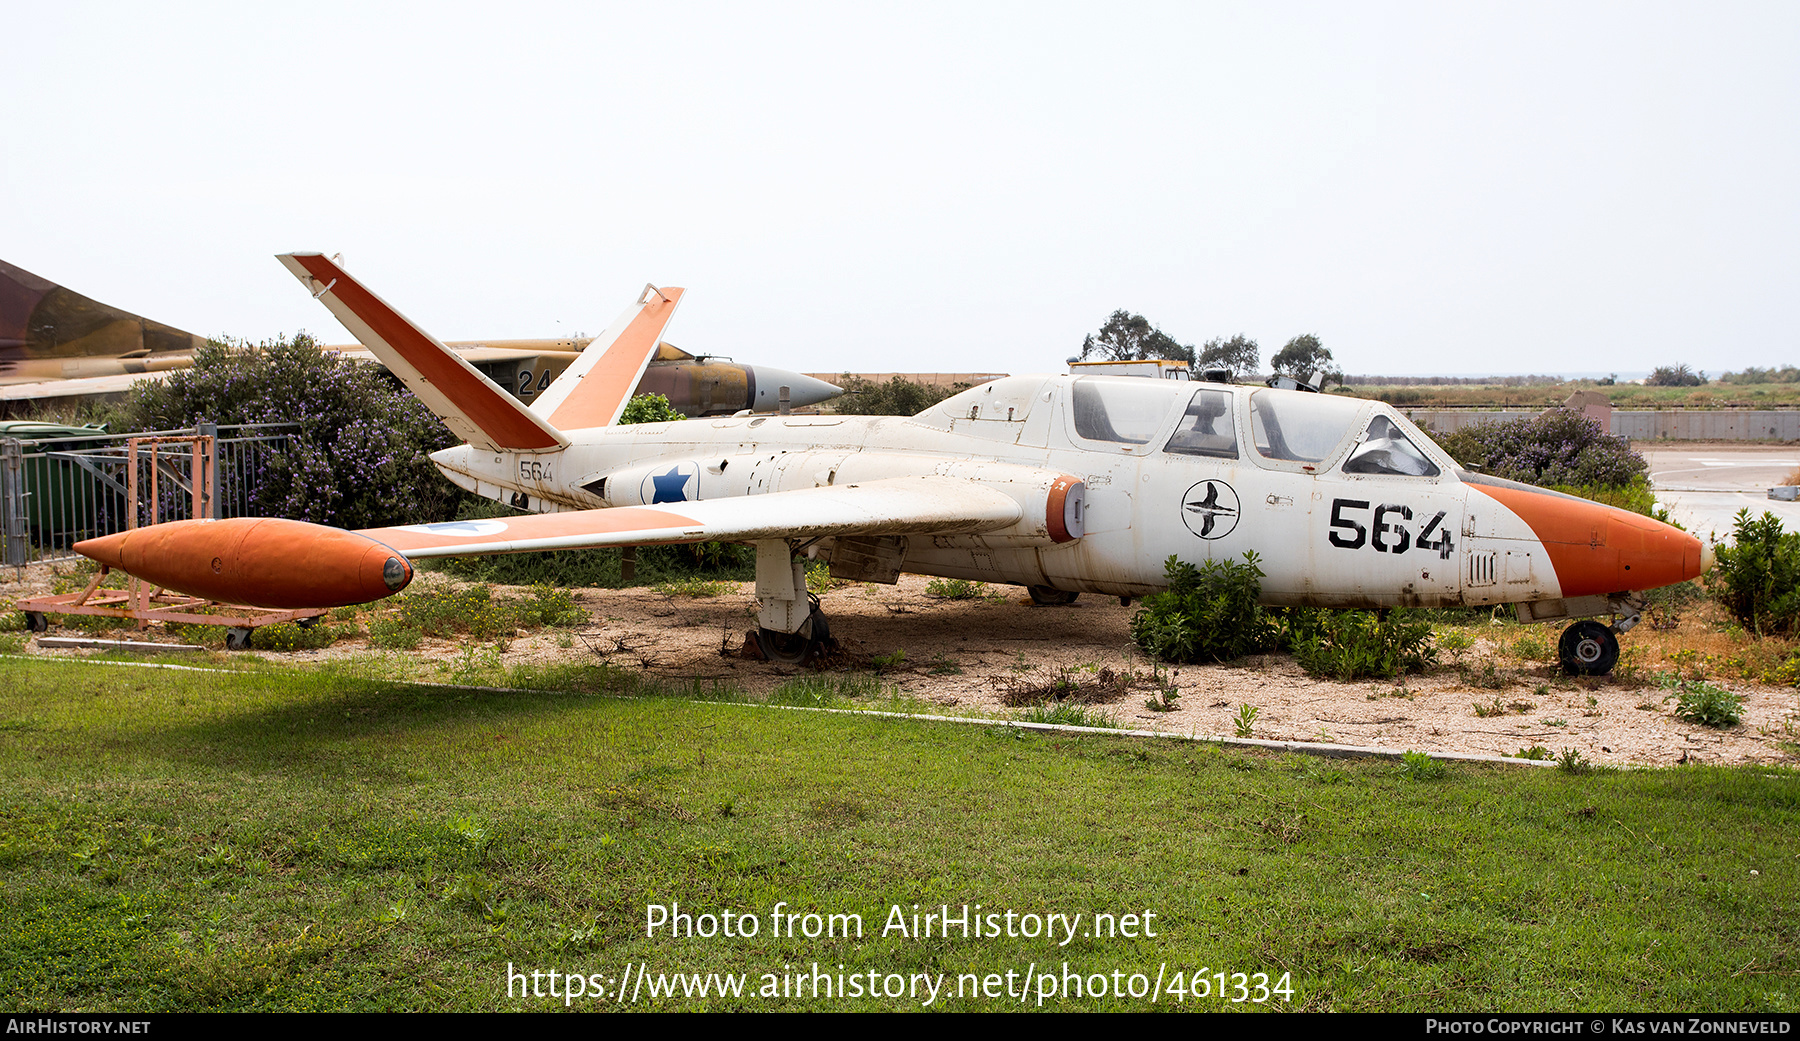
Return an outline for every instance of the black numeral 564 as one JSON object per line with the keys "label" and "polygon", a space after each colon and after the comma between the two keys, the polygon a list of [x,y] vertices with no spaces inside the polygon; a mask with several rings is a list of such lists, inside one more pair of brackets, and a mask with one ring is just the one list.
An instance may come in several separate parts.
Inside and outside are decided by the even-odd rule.
{"label": "black numeral 564", "polygon": [[1447,511],[1438,511],[1414,537],[1403,522],[1414,520],[1412,507],[1398,504],[1382,504],[1375,507],[1368,526],[1348,513],[1352,511],[1368,511],[1371,504],[1365,500],[1333,499],[1328,540],[1335,548],[1358,549],[1368,544],[1377,552],[1400,554],[1415,546],[1420,549],[1437,552],[1442,559],[1448,559],[1454,551],[1449,528],[1442,525]]}

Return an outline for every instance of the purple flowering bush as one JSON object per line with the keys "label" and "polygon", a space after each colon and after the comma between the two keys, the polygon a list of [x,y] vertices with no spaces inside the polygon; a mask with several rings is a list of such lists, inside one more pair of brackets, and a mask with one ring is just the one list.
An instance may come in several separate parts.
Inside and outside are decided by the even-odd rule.
{"label": "purple flowering bush", "polygon": [[299,431],[251,475],[253,514],[324,523],[349,529],[440,520],[453,516],[463,495],[429,462],[428,453],[458,442],[430,410],[376,366],[345,361],[336,354],[319,351],[315,340],[303,333],[254,346],[213,341],[195,353],[194,367],[173,372],[164,380],[138,383],[124,410],[129,430],[186,428],[204,420],[221,424],[300,423]]}
{"label": "purple flowering bush", "polygon": [[1536,485],[1611,488],[1627,488],[1646,477],[1647,464],[1626,439],[1607,434],[1596,421],[1569,409],[1555,408],[1536,417],[1472,427],[1436,438],[1445,451],[1464,465],[1474,464],[1490,476]]}

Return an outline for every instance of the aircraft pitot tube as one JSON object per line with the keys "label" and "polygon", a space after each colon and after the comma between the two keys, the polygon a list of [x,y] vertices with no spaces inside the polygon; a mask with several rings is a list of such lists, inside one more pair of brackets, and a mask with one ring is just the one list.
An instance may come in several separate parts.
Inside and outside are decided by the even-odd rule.
{"label": "aircraft pitot tube", "polygon": [[84,556],[168,590],[219,601],[268,608],[325,608],[367,603],[393,595],[412,581],[413,568],[403,556],[377,541],[354,532],[293,520],[261,518],[169,522],[79,542],[72,548]]}

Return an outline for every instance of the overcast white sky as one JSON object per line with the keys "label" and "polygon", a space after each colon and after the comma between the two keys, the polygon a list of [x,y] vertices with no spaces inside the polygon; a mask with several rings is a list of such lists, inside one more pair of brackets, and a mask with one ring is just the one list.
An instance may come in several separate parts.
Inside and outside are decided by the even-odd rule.
{"label": "overcast white sky", "polygon": [[441,338],[549,336],[602,329],[650,281],[691,290],[667,338],[682,346],[801,370],[1054,371],[1118,307],[1141,313],[1184,343],[1244,331],[1271,353],[1296,333],[1316,332],[1349,372],[1636,371],[1678,360],[1711,371],[1800,361],[1800,5],[1790,3],[698,4],[52,4],[3,0],[7,58],[0,156],[0,257],[80,292],[196,332],[258,338],[303,328],[337,343],[347,334],[271,257],[289,249],[337,252],[368,285]]}

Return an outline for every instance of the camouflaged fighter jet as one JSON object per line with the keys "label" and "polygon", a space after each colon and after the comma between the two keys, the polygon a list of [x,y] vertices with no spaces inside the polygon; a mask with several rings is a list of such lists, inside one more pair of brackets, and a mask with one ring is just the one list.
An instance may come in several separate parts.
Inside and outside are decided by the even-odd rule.
{"label": "camouflaged fighter jet", "polygon": [[280,261],[468,443],[432,456],[451,481],[491,498],[526,497],[540,515],[348,531],[285,520],[182,521],[78,543],[77,552],[179,592],[272,607],[329,606],[375,601],[405,587],[419,558],[722,540],[755,545],[760,647],[769,659],[799,662],[828,640],[828,623],[805,588],[804,557],[826,558],[838,577],[892,583],[902,571],[1027,586],[1040,601],[1097,593],[1137,598],[1165,587],[1164,560],[1262,558],[1266,604],[1360,608],[1516,604],[1525,620],[1571,620],[1559,647],[1570,672],[1606,673],[1618,658],[1618,635],[1639,620],[1639,592],[1697,577],[1706,562],[1698,539],[1646,517],[1565,495],[1467,472],[1386,403],[1264,387],[1104,376],[1015,376],[984,383],[909,417],[753,416],[614,426],[685,291],[652,287],[529,409],[318,253],[283,255]]}
{"label": "camouflaged fighter jet", "polygon": [[[134,383],[153,374],[192,366],[193,353],[207,339],[101,303],[0,260],[0,404],[124,395]],[[836,385],[795,372],[770,366],[734,363],[730,358],[694,355],[666,343],[660,343],[635,392],[663,394],[678,413],[692,417],[741,411],[775,412],[781,404],[781,388],[787,387],[790,407],[799,408],[822,402],[843,393]],[[445,345],[523,401],[530,402],[579,358],[593,338],[452,341]],[[321,347],[352,359],[380,363],[376,355],[359,344]]]}

